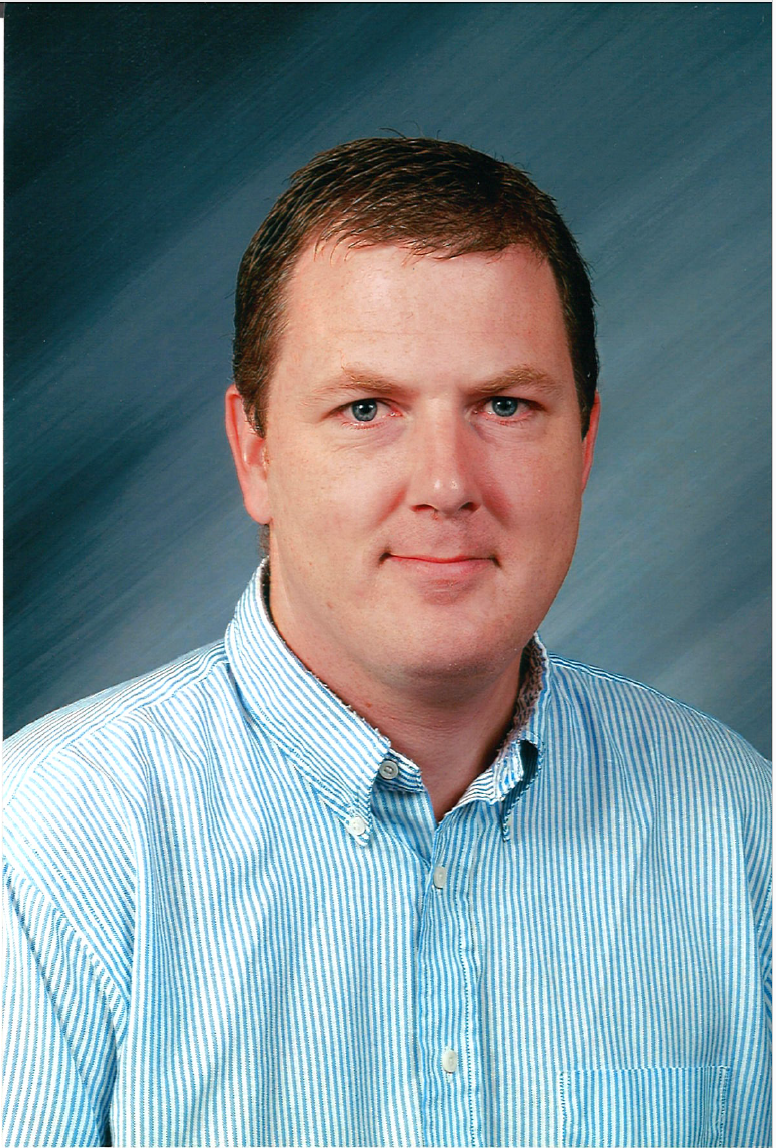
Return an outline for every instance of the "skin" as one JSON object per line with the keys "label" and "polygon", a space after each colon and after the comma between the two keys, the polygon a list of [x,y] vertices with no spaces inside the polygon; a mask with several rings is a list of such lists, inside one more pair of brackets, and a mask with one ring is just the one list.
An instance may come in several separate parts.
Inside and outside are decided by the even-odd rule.
{"label": "skin", "polygon": [[271,611],[280,634],[303,663],[420,767],[437,819],[441,819],[492,758],[509,726],[519,683],[522,650],[550,607],[571,563],[598,424],[598,399],[584,438],[560,299],[550,267],[525,246],[515,246],[497,255],[417,256],[400,246],[385,245],[351,249],[344,243],[308,247],[299,258],[288,289],[286,325],[270,386],[264,439],[252,429],[234,386],[226,394],[227,429],[248,514],[270,527]]}

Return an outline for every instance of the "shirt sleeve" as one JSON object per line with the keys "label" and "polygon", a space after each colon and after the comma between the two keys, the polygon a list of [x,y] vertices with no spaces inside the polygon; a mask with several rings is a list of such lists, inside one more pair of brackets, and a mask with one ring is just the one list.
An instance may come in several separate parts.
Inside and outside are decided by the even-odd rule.
{"label": "shirt sleeve", "polygon": [[104,971],[86,942],[45,896],[25,877],[6,864],[3,885],[3,909],[6,946],[3,993],[5,1024],[3,1058],[5,1086],[3,1113],[5,1144],[9,1147],[110,1144],[109,1109],[117,1062],[117,1044],[110,1004],[111,990]]}
{"label": "shirt sleeve", "polygon": [[770,1035],[771,1027],[772,973],[771,927],[772,923],[772,830],[771,807],[771,767],[769,762],[759,757],[757,763],[759,767],[756,786],[745,810],[743,841],[752,910],[752,914],[760,961],[766,1017]]}

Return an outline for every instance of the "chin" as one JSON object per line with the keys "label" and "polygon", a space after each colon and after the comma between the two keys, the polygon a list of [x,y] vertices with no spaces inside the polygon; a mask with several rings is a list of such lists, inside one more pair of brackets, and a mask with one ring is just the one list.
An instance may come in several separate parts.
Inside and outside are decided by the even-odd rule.
{"label": "chin", "polygon": [[464,683],[478,677],[495,677],[504,672],[510,663],[521,656],[524,643],[505,645],[502,637],[498,644],[475,645],[456,642],[427,643],[417,650],[415,657],[405,648],[397,659],[397,664],[403,663],[405,677],[415,678],[420,683]]}

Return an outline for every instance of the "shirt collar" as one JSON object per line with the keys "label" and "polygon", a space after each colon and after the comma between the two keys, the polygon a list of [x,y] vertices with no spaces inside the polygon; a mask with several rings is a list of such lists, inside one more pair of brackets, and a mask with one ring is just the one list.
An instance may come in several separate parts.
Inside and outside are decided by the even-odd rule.
{"label": "shirt collar", "polygon": [[475,800],[483,800],[490,804],[502,801],[501,822],[505,840],[509,837],[510,816],[513,803],[534,779],[543,756],[546,712],[550,690],[551,666],[547,651],[536,633],[525,647],[521,669],[521,683],[512,724],[492,763],[476,777],[461,798],[460,805]]}
{"label": "shirt collar", "polygon": [[[257,570],[239,602],[225,637],[226,651],[236,688],[250,720],[269,733],[356,839],[366,844],[372,827],[371,793],[380,765],[389,757],[396,761],[413,788],[420,788],[419,771],[405,758],[391,750],[389,739],[372,727],[305,667],[283,640],[272,622],[267,602],[269,570],[266,558]],[[477,777],[461,799],[462,803],[479,799],[492,803],[525,788],[533,776],[542,745],[550,669],[547,653],[537,635],[530,641],[524,653],[523,680],[512,726],[492,764]],[[502,826],[508,830],[508,822],[502,818]]]}

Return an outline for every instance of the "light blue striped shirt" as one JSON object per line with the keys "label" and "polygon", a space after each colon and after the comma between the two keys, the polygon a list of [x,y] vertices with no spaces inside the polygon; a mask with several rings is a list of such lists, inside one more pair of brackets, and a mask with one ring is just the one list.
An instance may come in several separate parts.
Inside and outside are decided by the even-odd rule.
{"label": "light blue striped shirt", "polygon": [[521,697],[523,711],[493,763],[438,825],[417,768],[310,674],[286,647],[270,622],[257,574],[242,599],[223,642],[36,723],[11,739],[6,756],[5,872],[10,969],[6,1002],[8,1145],[237,1145],[765,1145],[769,1143],[769,773],[765,761],[726,727],[641,685],[530,648],[538,696]]}

